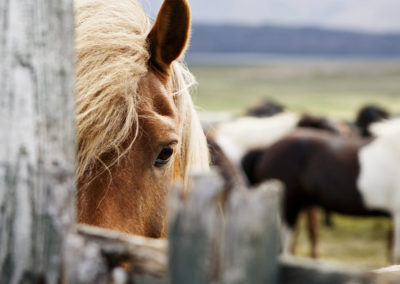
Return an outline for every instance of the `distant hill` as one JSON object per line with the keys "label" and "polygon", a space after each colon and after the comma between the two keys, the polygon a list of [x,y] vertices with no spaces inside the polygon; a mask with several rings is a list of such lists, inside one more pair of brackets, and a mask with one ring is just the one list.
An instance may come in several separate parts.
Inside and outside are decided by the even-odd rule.
{"label": "distant hill", "polygon": [[258,53],[265,53],[310,54],[358,55],[371,55],[394,56],[400,55],[400,34],[375,34],[306,27],[301,28],[273,26],[262,26],[258,27],[234,25],[212,25],[194,24],[193,29],[190,52],[195,52]]}

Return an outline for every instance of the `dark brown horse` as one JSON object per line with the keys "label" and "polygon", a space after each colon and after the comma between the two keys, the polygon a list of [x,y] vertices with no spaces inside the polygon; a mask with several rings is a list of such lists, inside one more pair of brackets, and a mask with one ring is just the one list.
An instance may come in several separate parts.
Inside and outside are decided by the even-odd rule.
{"label": "dark brown horse", "polygon": [[[360,169],[358,156],[359,150],[370,141],[360,139],[352,140],[323,131],[302,129],[294,132],[267,148],[252,151],[245,155],[242,161],[242,166],[248,178],[249,182],[253,185],[260,183],[268,179],[280,179],[285,185],[283,212],[283,218],[286,229],[286,239],[284,243],[285,252],[289,251],[292,244],[292,232],[295,227],[299,213],[304,209],[314,206],[318,206],[328,210],[344,214],[359,216],[374,216],[381,215],[388,216],[387,212],[366,209],[357,185]],[[316,257],[316,234],[312,249],[312,255]]]}
{"label": "dark brown horse", "polygon": [[303,114],[297,124],[297,127],[302,128],[309,128],[322,130],[335,134],[341,134],[340,130],[335,123],[325,118],[308,114]]}
{"label": "dark brown horse", "polygon": [[[244,186],[248,183],[246,178],[243,174],[239,167],[232,163],[226,155],[222,148],[218,144],[215,140],[215,129],[207,130],[207,142],[209,147],[210,153],[210,159],[211,165],[217,167],[225,183],[225,188],[230,189],[236,186]],[[303,114],[299,119],[297,123],[297,127],[302,128],[310,128],[323,130],[335,134],[340,134],[340,131],[336,128],[335,124],[327,119],[320,117],[307,114]],[[268,106],[272,105],[273,108],[275,108],[275,103],[268,100],[263,102],[262,106]],[[266,117],[270,116],[263,112],[263,115],[260,115],[260,117]],[[258,115],[253,114],[254,117]]]}
{"label": "dark brown horse", "polygon": [[256,105],[251,107],[247,110],[245,114],[246,116],[261,117],[269,117],[275,115],[284,111],[285,110],[284,106],[277,102],[271,99],[264,99]]}
{"label": "dark brown horse", "polygon": [[389,118],[389,114],[386,110],[381,107],[374,105],[366,105],[359,110],[356,117],[355,124],[358,128],[361,136],[364,137],[371,137],[372,133],[370,132],[369,128],[372,123],[387,119]]}

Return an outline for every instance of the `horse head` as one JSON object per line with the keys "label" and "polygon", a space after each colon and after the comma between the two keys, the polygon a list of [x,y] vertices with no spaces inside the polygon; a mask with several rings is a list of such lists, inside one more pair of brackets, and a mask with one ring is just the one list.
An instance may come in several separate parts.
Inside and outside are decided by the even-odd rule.
{"label": "horse head", "polygon": [[166,197],[172,184],[178,180],[186,181],[188,174],[193,168],[204,169],[208,167],[207,146],[188,91],[194,77],[176,60],[185,52],[190,32],[190,11],[186,0],[165,0],[151,29],[147,17],[136,1],[76,0],[77,103],[78,168],[77,172],[78,186],[78,218],[80,222],[117,230],[154,237],[166,236]]}

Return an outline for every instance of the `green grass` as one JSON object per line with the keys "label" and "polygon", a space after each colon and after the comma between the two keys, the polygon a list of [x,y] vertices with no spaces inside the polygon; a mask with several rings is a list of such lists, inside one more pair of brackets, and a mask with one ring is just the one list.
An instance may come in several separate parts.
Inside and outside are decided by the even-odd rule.
{"label": "green grass", "polygon": [[[240,113],[263,98],[267,97],[276,99],[294,111],[309,111],[316,114],[342,119],[353,120],[357,109],[366,103],[377,103],[394,113],[400,113],[400,62],[374,62],[305,62],[292,64],[286,63],[257,66],[189,66],[199,83],[197,96],[195,100],[200,109],[211,111],[229,111]],[[319,248],[321,259],[333,260],[369,268],[375,268],[389,264],[387,254],[387,240],[388,220],[376,218],[351,218],[338,215],[334,215],[335,228],[331,229],[321,225]],[[309,244],[302,221],[300,225],[299,235],[297,243],[297,254],[303,256],[309,256]]]}
{"label": "green grass", "polygon": [[[357,267],[372,269],[389,265],[389,254],[387,246],[388,232],[390,223],[387,218],[365,218],[344,216],[337,214],[333,214],[333,221],[335,225],[332,229],[319,222],[319,238],[318,247],[319,257],[326,260],[339,262]],[[306,230],[305,220],[305,216],[302,216],[298,225],[299,228],[296,245],[296,255],[308,257],[310,254],[310,243],[308,240],[308,234]]]}
{"label": "green grass", "polygon": [[196,102],[202,109],[210,111],[217,111],[221,110],[239,112],[250,106],[255,104],[262,98],[268,97],[276,99],[295,111],[309,111],[316,114],[345,119],[353,119],[357,109],[364,104],[372,102],[380,104],[393,112],[400,112],[400,62],[378,62],[321,62],[317,63],[309,62],[291,64],[287,63],[256,66],[191,66],[191,70],[195,75],[199,83],[198,94],[195,98]]}

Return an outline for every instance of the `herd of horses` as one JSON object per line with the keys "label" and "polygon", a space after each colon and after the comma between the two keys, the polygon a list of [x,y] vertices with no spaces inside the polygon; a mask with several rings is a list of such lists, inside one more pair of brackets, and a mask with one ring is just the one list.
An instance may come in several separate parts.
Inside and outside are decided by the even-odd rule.
{"label": "herd of horses", "polygon": [[[299,214],[303,211],[307,212],[308,229],[311,242],[311,255],[317,258],[317,233],[318,227],[316,206],[323,208],[328,216],[331,211],[354,216],[389,216],[389,212],[386,207],[368,208],[360,190],[359,179],[362,168],[360,164],[360,152],[375,139],[369,129],[372,123],[388,119],[389,115],[386,111],[376,106],[366,106],[360,110],[354,123],[347,123],[331,121],[327,119],[310,115],[299,115],[292,113],[282,113],[282,105],[279,111],[271,113],[271,109],[277,109],[274,102],[262,102],[259,106],[251,108],[244,117],[240,117],[231,121],[220,123],[208,133],[224,149],[223,153],[238,167],[243,169],[245,182],[251,187],[270,179],[279,179],[285,186],[283,202],[283,248],[285,253],[294,253],[294,241],[293,236]],[[225,166],[219,164],[212,154],[212,162],[221,168]],[[379,195],[382,186],[376,185],[375,189]],[[265,114],[261,115],[262,109],[266,109]],[[255,108],[257,113],[252,117]],[[400,160],[394,167],[398,167]]]}
{"label": "herd of horses", "polygon": [[[347,125],[312,116],[303,116],[285,111],[282,106],[268,102],[249,110],[245,116],[217,125],[205,135],[190,96],[190,88],[196,80],[179,60],[185,51],[190,35],[190,10],[186,0],[165,0],[153,25],[136,0],[75,0],[76,73],[77,153],[77,208],[79,222],[134,234],[158,238],[167,235],[166,201],[169,190],[174,183],[182,183],[185,191],[189,189],[191,172],[209,170],[211,149],[212,162],[220,166],[228,188],[246,184],[251,186],[272,178],[281,180],[285,186],[283,209],[283,220],[285,232],[284,250],[288,252],[299,211],[309,209],[310,223],[315,223],[314,206],[341,213],[367,216],[379,214],[394,216],[395,233],[394,260],[400,261],[400,216],[397,209],[400,205],[400,165],[400,121],[394,120],[370,127],[371,122],[389,118],[386,112],[372,107],[363,109],[355,124],[362,130],[355,132]],[[311,229],[312,235],[316,245],[316,230]],[[314,246],[313,255],[317,254]]]}

